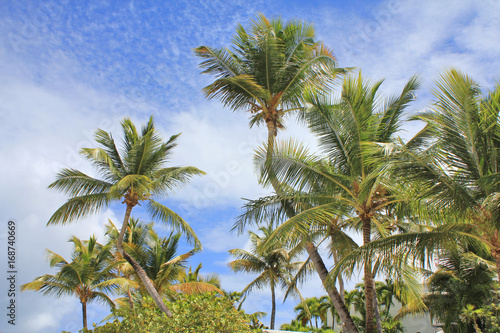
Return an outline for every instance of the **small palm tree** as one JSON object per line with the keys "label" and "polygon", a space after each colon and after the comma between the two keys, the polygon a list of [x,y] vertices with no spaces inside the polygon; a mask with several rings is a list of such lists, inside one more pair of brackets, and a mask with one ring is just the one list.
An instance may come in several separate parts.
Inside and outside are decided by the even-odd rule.
{"label": "small palm tree", "polygon": [[[274,329],[275,324],[276,302],[276,298],[275,291],[278,286],[288,287],[293,279],[293,272],[297,271],[303,266],[304,262],[293,262],[299,253],[296,249],[289,251],[277,243],[273,247],[263,251],[260,249],[261,245],[266,242],[268,237],[274,230],[269,226],[258,229],[265,235],[261,236],[249,231],[252,244],[251,252],[241,249],[233,249],[229,251],[231,255],[237,258],[237,259],[229,263],[230,268],[237,272],[257,273],[259,275],[243,289],[242,293],[245,294],[255,289],[260,289],[269,285],[271,289],[272,308],[271,313],[270,329]],[[309,264],[309,270],[312,270]]]}
{"label": "small palm tree", "polygon": [[[193,250],[178,256],[177,251],[181,235],[172,233],[167,237],[160,237],[154,230],[154,222],[146,224],[140,223],[138,219],[131,218],[128,229],[124,237],[123,246],[124,250],[134,258],[143,269],[160,295],[172,286],[183,275],[186,261],[197,251]],[[107,227],[107,234],[110,238],[111,242],[115,245],[119,232],[111,222]],[[120,267],[121,273],[128,277],[138,277],[132,266],[127,263]],[[146,292],[145,288],[142,284],[138,291]],[[132,300],[129,292],[128,297],[132,305]],[[120,254],[118,252],[115,257],[120,258]]]}
{"label": "small palm tree", "polygon": [[[139,222],[139,220],[131,217],[125,233],[122,245],[125,251],[130,254],[134,258],[142,257],[146,247],[146,243],[149,233],[152,229],[152,223],[145,225]],[[106,235],[109,239],[115,260],[121,260],[123,263],[117,266],[118,274],[125,278],[137,281],[138,279],[133,268],[123,257],[116,248],[116,241],[121,231],[109,220],[106,226]],[[133,291],[138,288],[129,288],[123,289],[123,290],[128,300],[128,304],[132,309],[134,306],[134,298]]]}
{"label": "small palm tree", "polygon": [[177,279],[177,283],[170,286],[170,289],[178,292],[190,294],[198,294],[202,293],[213,292],[218,293],[222,295],[225,294],[221,287],[221,283],[220,276],[215,273],[205,275],[199,274],[203,264],[200,263],[193,272],[192,267],[187,270],[185,269],[179,272]]}
{"label": "small palm tree", "polygon": [[70,241],[74,244],[74,250],[71,263],[69,262],[60,255],[49,250],[47,250],[50,266],[59,268],[59,271],[54,275],[48,274],[38,277],[34,280],[21,286],[21,291],[32,290],[41,292],[45,295],[54,295],[58,297],[65,295],[74,295],[80,300],[82,307],[83,323],[83,327],[87,329],[87,304],[94,301],[104,302],[114,309],[115,305],[107,293],[116,291],[121,287],[126,287],[130,285],[130,280],[120,277],[115,276],[113,272],[120,262],[113,260],[109,245],[103,246],[97,242],[95,237],[91,237],[88,241],[83,241],[74,236]]}
{"label": "small palm tree", "polygon": [[171,137],[168,141],[164,142],[154,126],[153,118],[151,117],[140,133],[130,119],[124,119],[121,123],[124,136],[122,149],[118,149],[112,135],[100,129],[97,130],[95,136],[100,148],[83,148],[80,153],[89,160],[98,171],[102,178],[95,178],[73,169],[64,169],[58,173],[57,178],[49,187],[66,193],[70,195],[70,199],[57,210],[49,220],[48,224],[66,223],[96,213],[109,206],[112,202],[120,201],[126,205],[126,209],[121,229],[117,239],[116,245],[119,252],[132,266],[159,308],[168,315],[171,315],[146,273],[133,257],[123,250],[123,239],[128,227],[132,209],[141,203],[145,201],[147,211],[154,220],[166,223],[185,234],[190,242],[201,248],[201,244],[191,227],[177,214],[156,200],[165,196],[171,191],[187,182],[192,176],[203,174],[199,169],[190,166],[184,167],[166,167],[165,163],[169,160],[179,134]]}

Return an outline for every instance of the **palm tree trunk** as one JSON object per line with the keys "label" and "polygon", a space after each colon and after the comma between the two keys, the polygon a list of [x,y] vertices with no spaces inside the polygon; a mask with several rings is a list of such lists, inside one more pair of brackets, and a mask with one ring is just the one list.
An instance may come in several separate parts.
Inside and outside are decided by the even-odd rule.
{"label": "palm tree trunk", "polygon": [[382,325],[381,322],[381,318],[378,300],[375,294],[374,301],[374,313],[376,324],[377,333],[382,333],[383,331]]}
{"label": "palm tree trunk", "polygon": [[271,286],[272,302],[271,318],[270,325],[270,329],[273,330],[275,325],[275,318],[276,306],[275,291],[275,287],[273,282],[271,282]]}
{"label": "palm tree trunk", "polygon": [[[273,169],[270,165],[272,161],[272,157],[274,152],[275,143],[275,139],[277,134],[276,124],[271,121],[267,121],[268,133],[268,139],[267,144],[266,159],[265,163],[269,166],[268,170],[269,174],[269,178],[272,186],[275,192],[278,196],[284,193],[283,192],[276,176]],[[286,214],[288,218],[295,216],[295,212],[290,202],[286,200],[282,200],[281,204],[285,210]]]}
{"label": "palm tree trunk", "polygon": [[[365,330],[366,333],[373,333],[374,331],[373,318],[374,320],[374,284],[372,272],[372,266],[370,260],[365,260],[364,271],[365,297],[365,307],[366,311],[365,320],[366,323]],[[370,242],[371,230],[371,222],[370,218],[365,218],[363,221],[363,240],[364,244],[368,244]]]}
{"label": "palm tree trunk", "polygon": [[83,326],[86,330],[87,326],[87,313],[86,302],[81,302],[82,306],[83,323]]}
{"label": "palm tree trunk", "polygon": [[358,333],[357,329],[336,287],[331,285],[328,281],[328,271],[314,244],[310,242],[306,244],[306,249],[309,256],[314,264],[314,266],[333,304],[343,323],[346,333]]}
{"label": "palm tree trunk", "polygon": [[121,230],[119,236],[117,240],[117,247],[118,251],[131,265],[141,280],[150,295],[160,310],[165,313],[169,317],[173,316],[172,315],[155,288],[153,284],[145,272],[142,268],[128,253],[123,250],[122,244],[126,229],[127,229],[132,209],[135,205],[134,202],[129,202],[128,194],[126,195],[127,208]]}
{"label": "palm tree trunk", "polygon": [[130,308],[133,309],[134,307],[134,305],[130,289],[128,289],[127,292],[127,294],[129,302]]}
{"label": "palm tree trunk", "polygon": [[[345,326],[346,333],[359,333],[350,315],[335,286],[331,286],[327,283],[328,271],[322,259],[313,243],[306,243],[306,249],[325,288],[333,304]],[[266,121],[268,129],[268,143],[266,155],[266,165],[271,163],[274,150],[274,144],[277,133],[276,123],[273,121]],[[269,167],[269,178],[274,190],[278,196],[282,193],[280,185],[273,171],[273,168]],[[288,201],[283,200],[282,203],[288,218],[295,216],[295,211]]]}

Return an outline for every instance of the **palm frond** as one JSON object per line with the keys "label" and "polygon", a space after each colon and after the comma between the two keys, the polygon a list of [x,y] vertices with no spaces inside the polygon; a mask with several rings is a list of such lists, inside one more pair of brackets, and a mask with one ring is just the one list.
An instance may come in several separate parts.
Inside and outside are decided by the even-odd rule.
{"label": "palm frond", "polygon": [[197,237],[194,231],[189,224],[176,213],[162,204],[150,199],[147,203],[147,208],[148,212],[152,218],[154,220],[169,224],[175,229],[183,233],[192,244],[201,249],[202,247],[201,243]]}

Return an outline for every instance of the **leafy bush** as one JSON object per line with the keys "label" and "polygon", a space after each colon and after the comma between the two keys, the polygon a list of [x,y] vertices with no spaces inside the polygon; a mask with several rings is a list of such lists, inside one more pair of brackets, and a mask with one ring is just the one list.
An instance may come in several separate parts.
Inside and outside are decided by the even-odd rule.
{"label": "leafy bush", "polygon": [[146,298],[132,309],[128,307],[123,307],[112,312],[116,318],[111,322],[99,327],[95,327],[93,333],[118,333],[135,332],[162,333],[166,332],[191,333],[205,332],[210,333],[248,333],[252,332],[249,326],[250,318],[244,311],[235,309],[231,302],[228,298],[214,294],[188,295],[181,294],[176,301],[166,304],[173,314],[170,319],[158,309],[151,298]]}

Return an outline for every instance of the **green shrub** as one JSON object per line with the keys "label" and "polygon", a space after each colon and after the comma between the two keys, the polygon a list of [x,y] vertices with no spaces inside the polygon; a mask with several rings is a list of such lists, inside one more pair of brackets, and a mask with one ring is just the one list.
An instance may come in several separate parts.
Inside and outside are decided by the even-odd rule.
{"label": "green shrub", "polygon": [[248,324],[250,320],[249,316],[242,311],[236,310],[228,298],[213,294],[202,294],[200,295],[179,295],[178,299],[174,302],[166,303],[173,315],[170,319],[158,309],[151,298],[144,298],[140,304],[136,304],[134,309],[125,307],[112,311],[116,318],[111,322],[99,327],[94,328],[94,333],[124,333],[128,332],[161,333],[169,332],[184,333],[197,333],[201,332],[214,333],[248,333],[252,332]]}

